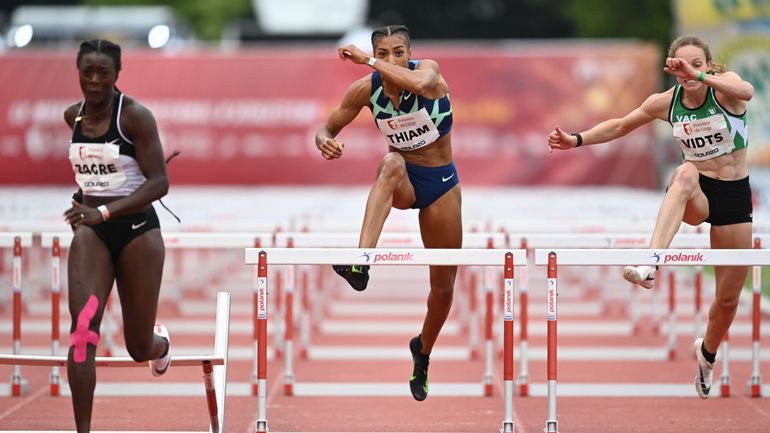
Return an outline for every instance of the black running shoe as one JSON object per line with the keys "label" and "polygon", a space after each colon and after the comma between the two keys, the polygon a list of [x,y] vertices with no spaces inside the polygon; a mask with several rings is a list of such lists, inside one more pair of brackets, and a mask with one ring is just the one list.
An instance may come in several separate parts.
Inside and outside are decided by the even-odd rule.
{"label": "black running shoe", "polygon": [[366,289],[369,278],[369,265],[354,266],[342,265],[332,265],[334,271],[341,276],[357,291],[362,291]]}
{"label": "black running shoe", "polygon": [[409,383],[411,392],[415,400],[422,401],[426,399],[429,388],[428,377],[429,355],[425,355],[421,353],[422,346],[421,334],[411,339],[409,345],[413,360],[414,368]]}

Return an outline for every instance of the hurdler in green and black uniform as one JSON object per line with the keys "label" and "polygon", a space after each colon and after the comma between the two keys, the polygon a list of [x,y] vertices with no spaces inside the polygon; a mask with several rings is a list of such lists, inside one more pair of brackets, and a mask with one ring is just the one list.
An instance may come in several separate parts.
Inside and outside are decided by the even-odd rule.
{"label": "hurdler in green and black uniform", "polygon": [[[681,85],[676,84],[669,112],[669,121],[673,128],[673,134],[680,146],[684,159],[690,161],[704,161],[747,148],[748,142],[747,110],[741,114],[735,114],[730,112],[720,104],[715,95],[715,90],[709,86],[705,101],[699,108],[689,109],[683,106]],[[709,216],[705,221],[713,225],[726,225],[752,221],[752,211],[751,192],[748,176],[742,179],[728,181],[709,177],[699,174],[699,185],[709,201]]]}

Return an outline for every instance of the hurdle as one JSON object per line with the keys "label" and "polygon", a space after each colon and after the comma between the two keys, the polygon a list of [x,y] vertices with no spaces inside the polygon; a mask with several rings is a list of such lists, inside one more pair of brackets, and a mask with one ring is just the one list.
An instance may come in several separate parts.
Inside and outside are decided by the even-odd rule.
{"label": "hurdle", "polygon": [[[329,359],[323,355],[324,348],[312,348],[310,341],[310,318],[318,320],[320,315],[314,315],[310,308],[307,270],[301,270],[301,278],[295,278],[295,267],[291,266],[288,272],[284,289],[285,295],[285,318],[282,329],[284,358],[284,395],[293,394],[294,374],[293,369],[294,303],[295,281],[301,280],[301,303],[303,311],[300,317],[300,358]],[[284,232],[276,234],[274,246],[292,248],[351,248],[357,246],[359,234],[354,232]],[[487,267],[484,277],[485,300],[486,304],[484,324],[485,330],[485,372],[483,378],[485,396],[492,396],[494,347],[492,330],[494,317],[494,267]],[[422,248],[422,240],[420,234],[415,232],[382,232],[378,243],[381,248]],[[505,236],[501,233],[472,232],[463,234],[463,244],[465,249],[493,248],[505,244]],[[475,359],[478,355],[478,314],[476,310],[475,279],[470,288],[470,298],[468,303],[470,307],[469,330],[469,352],[464,358]],[[377,351],[384,357],[384,352],[393,353],[404,353],[400,348],[381,348]],[[351,355],[360,359],[370,357],[373,349],[368,347],[364,352]],[[461,352],[454,349],[455,354]]]}
{"label": "hurdle", "polygon": [[[263,232],[169,232],[162,234],[165,247],[174,250],[197,248],[226,249],[253,247],[259,247],[273,244],[273,233]],[[60,263],[61,249],[68,249],[74,234],[70,232],[41,232],[41,247],[46,248],[51,248],[51,280],[52,294],[51,299],[52,319],[51,352],[54,356],[58,354],[59,344],[60,316],[59,312],[61,275]],[[251,379],[252,388],[256,388],[257,330],[256,319],[252,319],[253,330],[252,357],[253,371]],[[50,378],[51,396],[59,395],[59,389],[60,375],[57,366],[53,366]],[[255,272],[253,276],[253,284],[252,305],[256,307],[257,291],[257,277]],[[257,317],[255,308],[253,316]]]}
{"label": "hurdle", "polygon": [[[22,279],[23,275],[22,262],[22,256],[23,248],[32,247],[32,233],[26,232],[4,232],[0,234],[0,248],[13,248],[12,306],[13,324],[12,334],[13,354],[18,356],[21,352],[21,326],[22,304]],[[11,377],[10,384],[0,384],[0,395],[9,396],[20,396],[26,394],[28,390],[28,385],[27,380],[23,378],[20,365],[14,365]]]}
{"label": "hurdle", "polygon": [[[548,405],[545,433],[558,433],[558,423],[556,415],[557,381],[557,327],[558,265],[588,266],[619,265],[682,266],[704,266],[708,265],[735,266],[759,266],[770,265],[770,250],[750,249],[719,250],[715,249],[663,249],[659,250],[639,249],[537,249],[535,253],[535,265],[547,266],[547,311],[548,337],[547,389]],[[584,393],[581,395],[648,396],[657,395],[649,384],[626,384],[605,385],[602,393]],[[646,389],[643,394],[628,393],[628,389]],[[574,388],[589,388],[584,383]],[[718,393],[712,385],[712,393],[721,394],[721,388]],[[692,397],[697,394],[691,389]],[[569,393],[574,396],[582,394],[576,393]]]}
{"label": "hurdle", "polygon": [[[520,248],[533,251],[539,248],[639,248],[648,246],[652,235],[648,233],[557,233],[553,234],[531,233],[506,233],[510,243],[519,240]],[[529,391],[528,360],[528,329],[526,325],[526,314],[528,307],[528,278],[521,272],[520,308],[522,316],[519,339],[520,349],[519,367],[520,371],[517,381],[519,388],[519,395],[527,396]],[[672,274],[670,274],[668,340],[662,356],[674,359],[674,350],[676,335],[674,326],[676,319]],[[672,248],[709,248],[709,234],[700,233],[679,233],[672,242]],[[695,319],[695,328],[694,333],[697,337],[699,326],[700,304],[700,293],[702,277],[702,267],[698,267],[695,277],[696,286]],[[632,301],[630,310],[631,332],[636,333],[638,329],[639,315],[637,303]],[[581,356],[585,357],[590,353],[599,351],[584,347]],[[628,356],[636,356],[635,353],[626,351]],[[632,296],[636,296],[636,290],[632,290]],[[648,348],[643,349],[648,352]]]}
{"label": "hurdle", "polygon": [[259,311],[258,315],[259,327],[259,366],[258,407],[256,423],[256,433],[266,433],[268,429],[266,406],[267,374],[267,357],[266,344],[268,313],[267,303],[268,273],[268,265],[326,265],[337,264],[360,265],[429,265],[452,266],[467,265],[490,266],[504,266],[504,276],[503,291],[505,300],[503,310],[505,339],[504,362],[504,418],[501,429],[502,433],[512,433],[514,429],[513,420],[513,315],[514,311],[513,290],[514,264],[525,264],[525,252],[520,250],[468,249],[389,249],[307,248],[265,249],[246,248],[245,253],[245,265],[257,265],[259,276]]}
{"label": "hurdle", "polygon": [[[225,402],[227,371],[228,336],[230,313],[230,293],[220,291],[217,295],[214,353],[209,355],[195,356],[173,356],[171,362],[174,367],[180,367],[201,366],[203,370],[203,379],[209,417],[209,433],[218,433],[224,430]],[[9,355],[0,354],[0,365],[19,365],[45,367],[67,367],[67,356],[21,355],[17,354]],[[96,368],[113,367],[136,367],[147,368],[147,362],[138,362],[129,357],[95,357]],[[4,433],[11,433],[11,431],[0,431]]]}

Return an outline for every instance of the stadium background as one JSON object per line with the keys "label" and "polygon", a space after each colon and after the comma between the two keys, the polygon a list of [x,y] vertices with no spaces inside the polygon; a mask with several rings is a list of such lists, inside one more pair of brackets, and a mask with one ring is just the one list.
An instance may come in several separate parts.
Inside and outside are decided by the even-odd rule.
{"label": "stadium background", "polygon": [[[478,0],[470,2],[330,2],[325,7],[332,20],[319,19],[311,11],[325,3],[309,1],[277,2],[243,2],[172,2],[172,8],[148,7],[137,22],[112,18],[106,5],[131,3],[121,1],[87,1],[80,12],[37,9],[32,1],[14,9],[14,2],[4,2],[6,46],[0,60],[0,174],[1,185],[67,185],[72,183],[66,158],[68,132],[61,115],[63,107],[79,99],[74,58],[78,42],[87,37],[108,37],[124,45],[124,69],[117,85],[149,106],[158,120],[166,153],[179,149],[183,154],[169,167],[173,185],[367,185],[384,149],[365,112],[340,137],[349,144],[346,157],[330,166],[317,155],[312,136],[349,83],[369,71],[337,61],[334,50],[338,43],[352,40],[367,49],[369,28],[380,23],[403,22],[413,30],[415,58],[436,58],[450,85],[455,113],[454,148],[464,184],[490,186],[582,185],[660,188],[679,156],[665,124],[647,126],[613,144],[548,155],[545,137],[555,123],[570,131],[587,128],[601,120],[629,112],[651,93],[665,89],[672,83],[660,67],[668,41],[681,32],[700,34],[711,43],[717,61],[725,62],[756,86],[757,93],[751,105],[751,158],[755,182],[762,178],[762,169],[770,162],[769,77],[770,51],[768,8],[751,1],[683,0],[666,5],[619,5],[609,1],[593,1],[588,15],[579,1],[519,1]],[[147,31],[157,25],[169,25],[170,39],[161,48],[148,48]],[[25,18],[32,22],[32,36],[25,46],[18,45]],[[209,29],[216,20],[223,21],[218,36]],[[201,9],[207,12],[209,19],[199,20]],[[189,11],[195,3],[198,15]]]}

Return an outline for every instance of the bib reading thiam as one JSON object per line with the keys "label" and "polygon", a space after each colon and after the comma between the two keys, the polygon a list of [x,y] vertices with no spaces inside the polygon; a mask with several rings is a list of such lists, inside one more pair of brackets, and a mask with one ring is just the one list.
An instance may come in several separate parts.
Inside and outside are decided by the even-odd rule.
{"label": "bib reading thiam", "polygon": [[721,113],[702,119],[681,121],[673,123],[673,133],[678,142],[686,160],[695,161],[701,161],[711,159],[731,152],[735,147],[733,139],[729,130],[725,116]]}
{"label": "bib reading thiam", "polygon": [[76,181],[82,190],[84,194],[113,190],[124,184],[126,180],[126,173],[120,161],[119,145],[107,143],[71,143],[69,151],[69,157],[75,176]]}
{"label": "bib reading thiam", "polygon": [[425,107],[413,113],[404,114],[384,119],[375,119],[380,130],[385,137],[388,144],[397,149],[403,151],[413,151],[434,142],[439,136],[439,132],[429,115]]}

